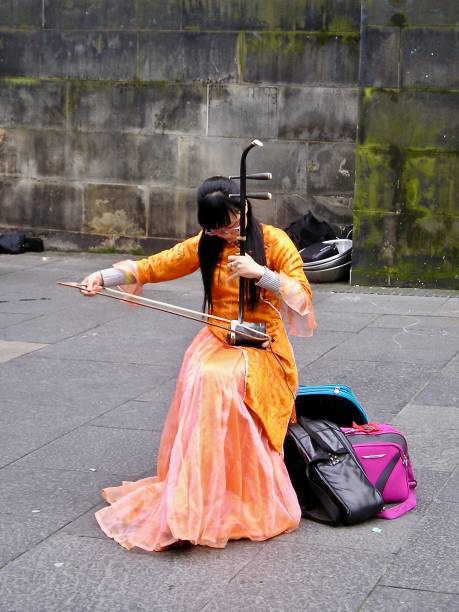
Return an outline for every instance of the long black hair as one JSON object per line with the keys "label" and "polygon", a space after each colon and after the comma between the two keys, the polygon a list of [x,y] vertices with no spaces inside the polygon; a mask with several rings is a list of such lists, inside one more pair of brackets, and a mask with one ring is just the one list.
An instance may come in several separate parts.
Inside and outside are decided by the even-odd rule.
{"label": "long black hair", "polygon": [[[229,198],[229,194],[239,193],[239,187],[237,183],[223,176],[215,176],[204,181],[197,190],[198,222],[204,230],[213,230],[231,224],[231,213],[240,213],[240,205],[238,200]],[[199,242],[198,252],[204,288],[204,297],[203,310],[210,310],[212,306],[212,285],[215,268],[221,259],[222,251],[226,241],[218,236],[207,235],[204,231]],[[246,237],[246,251],[260,265],[266,265],[263,235],[261,225],[253,215],[251,203],[247,200]],[[260,290],[253,279],[247,279],[245,301],[252,311],[260,301]]]}

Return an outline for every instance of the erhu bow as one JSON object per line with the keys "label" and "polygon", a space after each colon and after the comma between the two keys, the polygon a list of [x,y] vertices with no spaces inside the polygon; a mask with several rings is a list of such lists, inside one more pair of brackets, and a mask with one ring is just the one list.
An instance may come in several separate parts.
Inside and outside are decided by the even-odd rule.
{"label": "erhu bow", "polygon": [[[248,322],[244,321],[244,315],[246,288],[249,279],[239,276],[239,290],[238,319],[231,321],[231,330],[228,335],[228,343],[234,346],[239,345],[254,346],[260,348],[264,348],[269,337],[266,330],[266,324],[259,322]],[[228,177],[231,179],[239,179],[240,183],[240,194],[230,194],[230,198],[239,198],[240,214],[240,232],[239,239],[241,256],[246,255],[246,206],[248,198],[268,200],[272,197],[270,192],[259,192],[247,194],[246,187],[246,179],[259,180],[272,180],[272,174],[268,172],[264,173],[258,173],[247,175],[246,170],[246,159],[250,150],[256,146],[262,147],[263,143],[255,138],[242,152],[240,163],[240,173],[239,177],[233,176]],[[250,338],[247,337],[249,332]]]}

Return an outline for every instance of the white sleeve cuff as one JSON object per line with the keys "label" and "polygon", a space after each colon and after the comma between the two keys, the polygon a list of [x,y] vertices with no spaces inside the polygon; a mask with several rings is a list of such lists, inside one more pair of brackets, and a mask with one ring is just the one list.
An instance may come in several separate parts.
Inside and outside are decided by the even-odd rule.
{"label": "white sleeve cuff", "polygon": [[279,275],[275,272],[264,266],[264,272],[260,279],[254,284],[264,289],[266,289],[276,294],[280,293],[280,280]]}
{"label": "white sleeve cuff", "polygon": [[114,286],[121,285],[125,283],[125,276],[123,271],[112,267],[112,268],[105,269],[100,271],[103,279],[103,286],[108,287]]}

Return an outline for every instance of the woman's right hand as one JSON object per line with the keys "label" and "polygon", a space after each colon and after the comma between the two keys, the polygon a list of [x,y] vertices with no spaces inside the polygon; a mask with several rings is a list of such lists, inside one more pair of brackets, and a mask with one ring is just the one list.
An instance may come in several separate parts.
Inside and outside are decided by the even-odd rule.
{"label": "woman's right hand", "polygon": [[81,293],[86,296],[93,296],[97,294],[103,286],[103,278],[101,272],[98,271],[91,274],[86,277],[81,281],[81,285],[86,285],[86,289],[80,289]]}

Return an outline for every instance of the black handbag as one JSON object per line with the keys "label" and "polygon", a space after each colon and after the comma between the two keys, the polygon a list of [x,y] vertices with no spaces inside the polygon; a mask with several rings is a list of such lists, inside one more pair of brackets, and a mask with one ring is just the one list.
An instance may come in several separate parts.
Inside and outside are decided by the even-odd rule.
{"label": "black handbag", "polygon": [[297,423],[289,425],[284,451],[285,462],[298,497],[303,517],[332,524],[351,525],[373,517],[383,508],[383,500],[379,491],[370,483],[349,442],[338,426],[329,421],[319,420],[311,420],[299,415]]}

